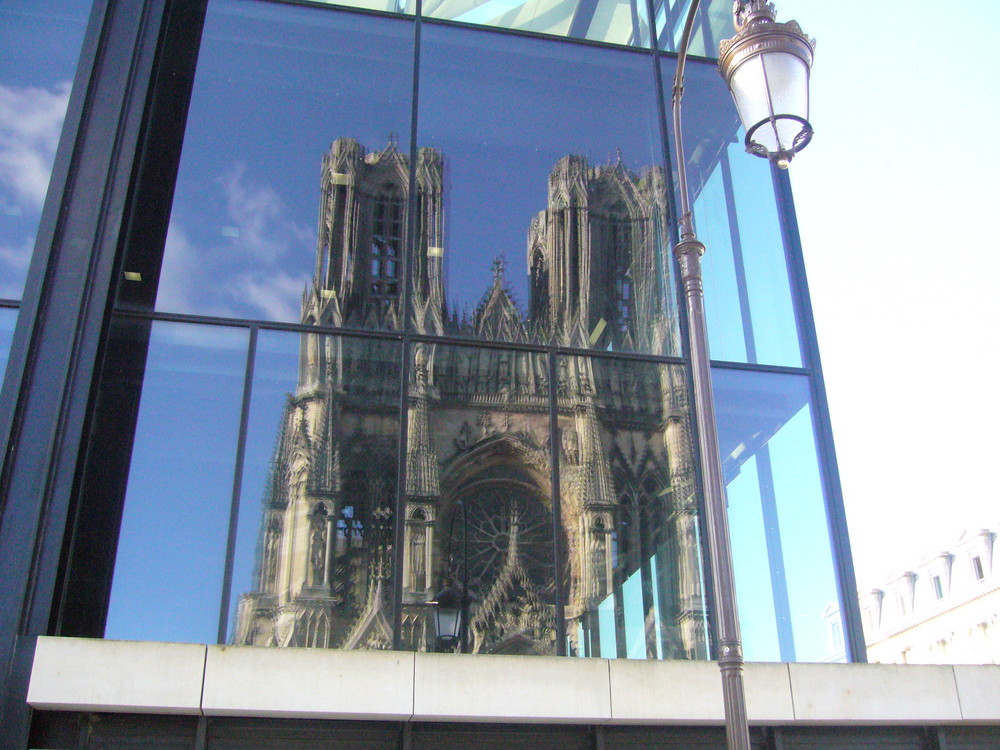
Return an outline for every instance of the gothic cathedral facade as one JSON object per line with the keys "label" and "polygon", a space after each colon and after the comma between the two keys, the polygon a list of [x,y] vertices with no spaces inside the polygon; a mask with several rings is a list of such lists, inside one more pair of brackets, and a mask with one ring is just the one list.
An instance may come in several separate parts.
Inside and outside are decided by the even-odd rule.
{"label": "gothic cathedral facade", "polygon": [[[445,302],[444,155],[431,148],[416,155],[416,216],[409,290],[402,272],[410,192],[410,159],[393,144],[371,154],[353,139],[338,139],[323,159],[317,257],[313,282],[303,295],[302,324],[399,331],[407,314],[414,337],[407,369],[405,442],[400,440],[401,347],[390,337],[302,333],[297,387],[288,397],[262,510],[254,591],[242,594],[232,642],[245,645],[388,649],[393,644],[394,580],[400,580],[402,643],[410,650],[435,650],[434,596],[461,573],[475,604],[468,627],[469,650],[478,653],[554,654],[561,616],[567,654],[651,658],[707,658],[706,615],[686,378],[682,366],[573,352],[551,356],[522,345],[547,344],[568,350],[633,351],[665,355],[678,353],[673,278],[662,249],[667,216],[665,177],[659,166],[635,174],[619,162],[596,167],[573,155],[558,160],[549,177],[547,206],[527,226],[528,302],[522,311],[505,283],[502,259],[494,262],[493,281],[474,311],[449,311]],[[401,451],[406,455],[402,518],[394,518]]]}

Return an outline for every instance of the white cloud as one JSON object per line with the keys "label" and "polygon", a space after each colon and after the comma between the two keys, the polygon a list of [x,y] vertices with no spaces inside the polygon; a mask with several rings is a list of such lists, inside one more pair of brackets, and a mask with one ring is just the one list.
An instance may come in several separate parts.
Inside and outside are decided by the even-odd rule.
{"label": "white cloud", "polygon": [[198,291],[196,270],[199,264],[198,256],[203,254],[192,243],[185,229],[177,221],[170,219],[165,245],[164,259],[157,291],[157,309],[175,312],[194,312]]}
{"label": "white cloud", "polygon": [[[310,259],[315,235],[292,220],[280,195],[269,185],[257,183],[248,178],[244,164],[236,164],[215,182],[221,186],[227,214],[206,222],[201,217],[193,224],[192,211],[186,210],[183,226],[176,213],[170,224],[157,304],[158,309],[230,317],[260,317],[271,320],[294,321],[299,320],[301,295],[309,282],[312,266]],[[193,226],[217,228],[207,236],[188,230]]]}
{"label": "white cloud", "polygon": [[266,275],[243,274],[226,287],[232,298],[251,302],[263,315],[264,319],[284,321],[295,321],[300,318],[301,310],[300,298],[308,282],[308,277],[304,275],[292,276],[282,272],[277,272]]}
{"label": "white cloud", "polygon": [[33,249],[33,238],[27,238],[19,245],[12,245],[0,244],[0,298],[16,299],[21,297],[23,289],[23,284]]}
{"label": "white cloud", "polygon": [[293,246],[313,237],[308,231],[288,219],[284,203],[276,191],[268,185],[255,184],[246,178],[246,166],[238,162],[218,180],[226,197],[228,217],[237,231],[231,233],[234,245],[264,262],[276,262],[286,255]]}
{"label": "white cloud", "polygon": [[0,184],[9,191],[15,203],[37,212],[43,204],[58,140],[69,98],[70,81],[57,83],[53,90],[34,87],[19,87],[0,85]]}

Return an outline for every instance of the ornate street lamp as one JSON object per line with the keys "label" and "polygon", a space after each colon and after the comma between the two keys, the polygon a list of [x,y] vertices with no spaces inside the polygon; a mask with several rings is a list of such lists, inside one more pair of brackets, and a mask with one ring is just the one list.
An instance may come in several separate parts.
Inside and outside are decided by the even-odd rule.
{"label": "ornate street lamp", "polygon": [[[715,591],[715,623],[718,661],[722,678],[727,740],[729,750],[750,750],[743,681],[743,661],[725,493],[715,417],[700,262],[706,247],[696,237],[690,205],[681,124],[681,105],[686,57],[699,0],[692,0],[681,41],[673,87],[673,126],[680,202],[679,241],[673,249],[679,265],[689,321],[688,336],[704,492],[707,545]],[[720,45],[720,69],[727,81],[747,131],[747,150],[770,159],[780,168],[786,168],[794,153],[807,145],[812,132],[808,122],[808,74],[814,46],[794,23],[776,24],[772,4],[763,0],[736,0],[733,9],[738,35]]]}
{"label": "ornate street lamp", "polygon": [[450,581],[446,581],[445,586],[436,594],[434,604],[436,630],[439,651],[453,651],[462,643],[466,627],[465,616],[465,591],[459,586],[453,585]]}
{"label": "ornate street lamp", "polygon": [[775,21],[773,4],[764,0],[753,0],[738,4],[734,11],[737,35],[720,43],[719,69],[731,92],[746,134],[745,143],[748,152],[771,160],[782,169],[786,169],[794,154],[806,146],[812,137],[813,131],[808,121],[809,109],[809,78],[816,42],[808,38],[795,21],[780,23]]}
{"label": "ornate street lamp", "polygon": [[[430,603],[435,606],[435,622],[437,630],[438,650],[448,650],[463,653],[467,651],[470,614],[470,606],[475,603],[469,592],[468,569],[469,565],[468,546],[468,520],[466,508],[462,500],[456,500],[449,525],[448,545],[445,563],[449,568],[445,577],[444,586],[435,596],[435,601]],[[460,510],[463,528],[462,547],[462,584],[455,584],[451,578],[452,548],[455,520]]]}

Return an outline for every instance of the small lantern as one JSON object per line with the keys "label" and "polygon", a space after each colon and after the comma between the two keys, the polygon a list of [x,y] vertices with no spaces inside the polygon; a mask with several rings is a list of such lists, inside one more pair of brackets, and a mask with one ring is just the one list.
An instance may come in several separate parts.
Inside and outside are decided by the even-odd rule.
{"label": "small lantern", "polygon": [[443,649],[453,649],[460,643],[463,633],[465,604],[462,589],[447,582],[444,587],[435,597],[435,617],[439,647]]}
{"label": "small lantern", "polygon": [[796,22],[776,23],[773,4],[764,0],[748,0],[740,4],[736,11],[737,35],[720,43],[719,69],[731,92],[746,133],[745,145],[748,153],[771,159],[779,168],[786,169],[794,154],[809,144],[813,131],[808,121],[809,107],[809,78],[816,42],[806,37]]}

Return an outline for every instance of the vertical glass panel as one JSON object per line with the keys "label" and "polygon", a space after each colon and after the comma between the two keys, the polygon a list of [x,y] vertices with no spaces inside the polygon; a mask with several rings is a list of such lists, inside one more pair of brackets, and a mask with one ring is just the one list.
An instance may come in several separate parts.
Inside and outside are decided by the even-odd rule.
{"label": "vertical glass panel", "polygon": [[567,539],[566,608],[569,654],[610,658],[666,659],[707,659],[707,618],[701,562],[702,554],[686,380],[683,367],[605,358],[559,357],[557,382],[560,455],[560,490],[563,533]]}
{"label": "vertical glass panel", "polygon": [[248,336],[247,330],[161,322],[152,324],[136,425],[105,633],[106,638],[213,643],[217,640]]}
{"label": "vertical glass panel", "polygon": [[40,216],[92,0],[1,0],[0,5],[0,298],[17,299],[21,297]]}
{"label": "vertical glass panel", "polygon": [[630,46],[650,47],[649,21],[646,0],[545,0],[528,2],[524,0],[425,0],[422,10],[423,16],[428,17],[570,37]]}
{"label": "vertical glass panel", "polygon": [[12,308],[0,308],[0,384],[2,384],[9,356],[15,326],[18,314],[18,309]]}
{"label": "vertical glass panel", "polygon": [[727,198],[727,185],[720,165],[710,173],[693,200],[692,205],[699,239],[707,246],[702,261],[706,314],[711,357],[716,360],[743,362],[754,361],[748,354],[748,347],[752,353],[753,342],[751,324],[746,305],[747,286],[740,255],[734,253],[734,228],[730,223]]}
{"label": "vertical glass panel", "polygon": [[403,564],[403,636],[405,647],[415,650],[463,650],[461,639],[447,638],[456,632],[436,632],[431,601],[444,599],[441,593],[447,586],[468,592],[469,615],[464,650],[471,653],[550,654],[556,653],[556,586],[553,551],[553,528],[546,361],[543,354],[496,349],[416,344],[410,378],[407,452],[406,529]]}
{"label": "vertical glass panel", "polygon": [[766,160],[748,155],[742,145],[743,130],[738,135],[739,143],[729,144],[727,158],[731,173],[733,197],[739,232],[756,359],[751,361],[776,365],[801,366],[802,361],[790,281],[785,253],[783,235],[774,190],[770,164]]}
{"label": "vertical glass panel", "polygon": [[[707,249],[703,259],[706,313],[711,357],[717,360],[792,366],[801,366],[801,356],[782,232],[769,163],[745,153],[734,105],[715,66],[693,60],[686,69],[683,115],[685,156],[696,231]],[[673,61],[663,59],[665,86],[672,85]]]}
{"label": "vertical glass panel", "polygon": [[422,42],[419,140],[424,161],[434,157],[441,191],[426,199],[415,260],[418,324],[422,330],[510,341],[556,341],[565,345],[669,354],[678,352],[672,265],[665,244],[667,207],[657,111],[648,56],[628,51],[546,43],[537,39],[485,34],[427,24]]}
{"label": "vertical glass panel", "polygon": [[233,573],[229,642],[239,645],[382,649],[392,647],[394,516],[399,435],[400,344],[392,341],[261,331],[257,343]]}
{"label": "vertical glass panel", "polygon": [[127,266],[158,286],[156,310],[370,328],[397,328],[400,319],[397,257],[402,254],[409,166],[396,141],[409,136],[412,77],[412,21],[342,12],[331,9],[239,0],[213,0],[208,7],[161,274],[155,258],[134,254]]}
{"label": "vertical glass panel", "polygon": [[794,375],[715,369],[713,373],[720,446],[727,489],[737,592],[745,658],[749,661],[819,662],[844,660],[843,646],[830,643],[829,611],[840,606],[816,440],[813,427],[808,377]]}

